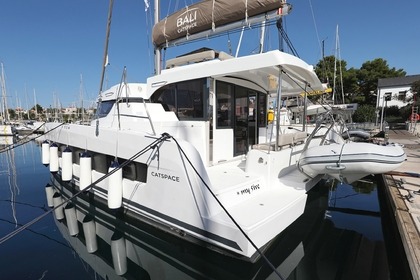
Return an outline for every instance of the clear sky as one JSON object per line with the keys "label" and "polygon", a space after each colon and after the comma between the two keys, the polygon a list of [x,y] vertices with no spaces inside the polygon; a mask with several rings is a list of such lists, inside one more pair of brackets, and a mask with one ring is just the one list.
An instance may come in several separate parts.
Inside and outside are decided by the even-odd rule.
{"label": "clear sky", "polygon": [[[83,95],[84,104],[93,103],[98,94],[104,49],[109,0],[0,0],[0,60],[4,65],[6,78],[8,107],[15,108],[18,104],[25,108],[34,106],[34,98],[43,107],[53,106],[59,102],[63,107],[74,104],[79,106]],[[390,67],[405,70],[408,75],[420,74],[420,20],[419,16],[420,0],[363,0],[344,1],[332,0],[288,0],[293,6],[293,10],[285,19],[285,29],[300,57],[310,64],[317,64],[322,57],[321,40],[325,42],[325,56],[334,55],[336,42],[335,36],[337,24],[339,28],[339,53],[341,58],[347,62],[347,67],[360,68],[363,63],[378,58],[384,58]],[[152,10],[145,12],[144,0],[115,0],[114,5],[109,46],[109,66],[107,67],[105,88],[119,82],[125,65],[127,69],[127,81],[132,82],[145,82],[147,77],[153,74],[153,47],[151,40]],[[206,41],[175,49],[171,48],[165,53],[166,58],[201,47],[207,46],[226,51],[230,45],[234,54],[238,41],[238,34],[231,34],[229,44],[227,38],[219,38],[215,46]],[[253,37],[242,41],[240,55],[250,54],[258,48],[258,41]],[[162,1],[162,7],[171,3],[170,9],[181,8],[193,0],[173,1]],[[273,31],[269,36],[268,47],[278,48],[277,32]]]}

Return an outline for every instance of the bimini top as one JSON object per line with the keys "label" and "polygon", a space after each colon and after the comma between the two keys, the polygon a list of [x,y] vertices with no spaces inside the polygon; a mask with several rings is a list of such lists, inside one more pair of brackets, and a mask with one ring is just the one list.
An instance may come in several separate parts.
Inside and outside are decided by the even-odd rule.
{"label": "bimini top", "polygon": [[[222,59],[220,57],[215,59],[162,70],[161,74],[148,78],[147,83],[147,94],[150,96],[158,89],[163,86],[177,82],[209,77],[221,80],[240,81],[248,87],[258,91],[273,94],[277,93],[279,84],[281,84],[282,96],[301,94],[305,89],[309,91],[314,90],[324,90],[320,81],[314,71],[313,66],[309,65],[301,59],[289,54],[276,50],[269,52],[234,58]],[[279,77],[281,74],[281,83],[279,83]]]}

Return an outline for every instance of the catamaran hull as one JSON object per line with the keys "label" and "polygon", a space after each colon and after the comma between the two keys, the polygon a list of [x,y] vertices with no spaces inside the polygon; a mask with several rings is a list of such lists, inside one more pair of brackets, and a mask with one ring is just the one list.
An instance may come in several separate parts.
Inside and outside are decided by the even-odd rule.
{"label": "catamaran hull", "polygon": [[[239,168],[241,157],[231,163],[210,168],[204,166],[199,153],[191,144],[180,139],[168,138],[156,144],[157,136],[146,135],[133,131],[120,131],[113,129],[102,128],[97,138],[95,127],[68,124],[58,127],[52,123],[47,137],[59,145],[59,169],[54,176],[60,179],[64,162],[61,156],[68,145],[73,151],[73,161],[72,168],[74,189],[78,191],[81,183],[98,201],[92,199],[92,205],[102,202],[109,205],[109,189],[116,186],[110,185],[111,179],[107,177],[109,170],[107,165],[116,158],[111,151],[118,152],[121,163],[147,147],[151,148],[134,159],[128,168],[123,169],[122,188],[122,209],[134,219],[151,221],[157,227],[215,250],[253,261],[259,258],[256,248],[251,244],[247,237],[259,248],[263,248],[274,238],[298,218],[304,211],[308,192],[321,178],[309,179],[296,169],[295,165],[291,165],[287,174],[280,178],[277,167],[268,174],[267,164],[278,165],[282,160],[289,166],[289,159],[299,153],[289,149],[274,152],[254,151],[256,157],[246,166],[252,172],[246,173]],[[86,172],[84,165],[86,154],[90,154],[91,160],[90,169]],[[269,180],[265,176],[256,174],[257,167],[273,178]],[[94,183],[88,189],[86,181]],[[246,237],[237,225],[246,233]],[[263,157],[267,158],[261,163]]]}

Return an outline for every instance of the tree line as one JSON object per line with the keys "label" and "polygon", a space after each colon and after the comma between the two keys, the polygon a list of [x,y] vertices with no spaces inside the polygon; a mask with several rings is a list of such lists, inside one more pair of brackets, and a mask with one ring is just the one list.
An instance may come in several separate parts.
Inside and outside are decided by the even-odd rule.
{"label": "tree line", "polygon": [[[387,61],[381,58],[377,58],[371,61],[367,61],[363,63],[360,69],[352,68],[347,69],[347,62],[344,60],[336,60],[335,56],[328,56],[319,61],[315,68],[315,72],[323,83],[328,83],[331,88],[335,83],[335,96],[337,103],[359,103],[358,109],[353,116],[353,120],[357,122],[366,121],[375,121],[376,117],[376,104],[378,80],[385,78],[402,77],[406,76],[406,72],[402,69],[397,69],[388,65]],[[396,106],[392,106],[385,108],[388,118],[393,118],[397,121],[404,121],[410,116],[413,100],[409,100],[410,104],[402,108]],[[411,92],[418,93],[420,89],[420,80],[411,85]],[[415,106],[419,106],[419,100],[417,100]]]}

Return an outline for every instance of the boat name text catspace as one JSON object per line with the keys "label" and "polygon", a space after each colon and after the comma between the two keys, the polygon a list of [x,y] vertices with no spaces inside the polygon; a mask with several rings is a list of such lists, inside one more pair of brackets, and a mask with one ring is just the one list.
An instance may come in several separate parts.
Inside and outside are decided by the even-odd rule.
{"label": "boat name text catspace", "polygon": [[178,176],[171,175],[163,173],[153,172],[152,170],[151,174],[152,176],[160,178],[165,179],[171,180],[175,182],[180,182],[180,180]]}

